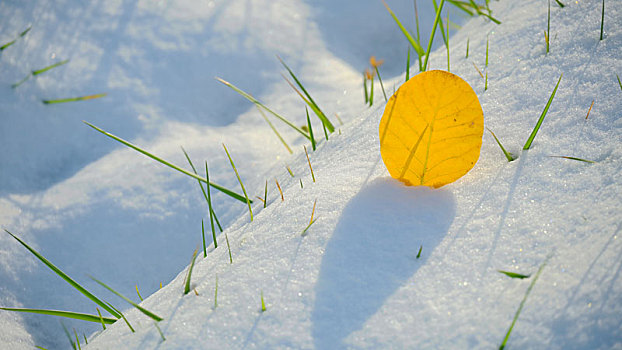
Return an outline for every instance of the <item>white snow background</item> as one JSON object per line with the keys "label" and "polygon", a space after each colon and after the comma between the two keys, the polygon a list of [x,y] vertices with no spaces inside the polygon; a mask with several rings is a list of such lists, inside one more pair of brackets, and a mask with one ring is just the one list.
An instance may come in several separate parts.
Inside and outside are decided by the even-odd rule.
{"label": "white snow background", "polygon": [[[371,55],[385,60],[380,71],[389,94],[403,82],[407,42],[380,1],[64,1],[0,2],[0,43],[6,43],[31,24],[33,30],[0,54],[0,227],[15,233],[84,286],[123,310],[137,332],[133,334],[122,321],[101,332],[101,325],[64,319],[64,324],[89,338],[88,349],[161,349],[386,348],[436,349],[498,348],[532,279],[511,279],[496,270],[534,274],[548,257],[548,263],[526,302],[507,345],[515,349],[622,349],[621,136],[622,93],[615,74],[622,75],[622,2],[606,1],[604,40],[600,41],[601,1],[562,1],[567,7],[551,4],[551,53],[544,52],[548,1],[491,1],[492,14],[502,22],[499,26],[481,17],[465,20],[453,9],[449,18],[463,26],[450,37],[451,71],[466,80],[476,92],[484,109],[485,123],[519,159],[509,164],[490,134],[485,132],[480,160],[465,177],[440,189],[407,187],[390,178],[379,155],[378,126],[385,100],[376,80],[374,107],[365,107],[361,77]],[[96,314],[95,306],[46,267],[8,235],[0,234],[0,306],[60,309]],[[206,203],[196,182],[84,126],[83,119],[188,169],[180,146],[184,146],[199,169],[208,159],[211,181],[241,192],[221,145],[225,143],[254,202],[252,223],[246,206],[214,190],[215,207],[230,242],[233,261],[230,265],[223,233],[218,236],[219,247],[199,256],[191,280],[197,294],[183,295],[183,283],[193,250],[201,245],[201,220],[208,222]],[[280,75],[286,72],[274,55],[283,57],[339,129],[309,154],[317,182],[313,182],[302,146],[310,144],[278,121],[273,122],[295,150],[290,156],[252,104],[212,78],[217,75],[240,87],[301,126],[305,123],[304,104]],[[1,349],[66,348],[71,347],[56,317],[1,311],[0,344]],[[137,301],[136,284],[146,299],[141,305],[165,318],[159,325],[167,340],[163,341],[152,321],[92,281],[90,274]],[[521,150],[562,72],[560,87],[530,151]],[[414,30],[412,1],[387,1],[407,27]],[[427,42],[434,15],[431,2],[419,1],[423,43]],[[66,58],[72,61],[12,89],[11,85],[31,71]],[[103,93],[109,94],[102,99],[46,106],[40,100]],[[447,69],[445,48],[438,32],[430,69]],[[263,196],[265,180],[270,185],[266,209],[254,196]],[[594,160],[592,164],[549,156],[571,156]],[[488,91],[473,64],[488,73]],[[316,200],[315,222],[302,238]],[[216,277],[218,281],[218,307],[213,308]],[[280,181],[285,200],[281,199],[273,180]],[[489,65],[484,68],[487,40],[489,44]],[[268,310],[260,312],[262,293]],[[413,54],[411,76],[418,72]],[[322,126],[315,119],[316,136]]]}

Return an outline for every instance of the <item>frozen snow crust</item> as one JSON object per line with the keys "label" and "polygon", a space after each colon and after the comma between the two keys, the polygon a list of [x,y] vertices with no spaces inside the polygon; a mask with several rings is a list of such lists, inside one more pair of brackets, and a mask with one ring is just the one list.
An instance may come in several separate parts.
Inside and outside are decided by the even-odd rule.
{"label": "frozen snow crust", "polygon": [[[78,58],[99,52],[108,76],[88,65],[75,65],[82,73],[60,69],[13,92],[7,87],[38,62],[19,59],[32,49],[46,57],[44,34],[33,31],[33,38],[0,55],[4,93],[0,94],[1,130],[9,149],[1,153],[0,225],[16,233],[86,287],[119,307],[125,305],[89,280],[91,274],[135,300],[135,283],[147,298],[141,305],[161,316],[164,342],[152,321],[134,309],[123,308],[136,333],[119,321],[101,333],[97,325],[63,321],[89,337],[88,349],[250,349],[305,348],[486,349],[499,347],[531,280],[510,279],[497,269],[532,274],[550,257],[517,322],[506,348],[520,349],[622,349],[621,179],[620,174],[622,92],[615,75],[622,75],[622,5],[611,1],[606,4],[604,41],[599,41],[600,1],[564,1],[566,8],[551,4],[551,52],[545,55],[546,5],[544,1],[491,1],[492,14],[502,22],[501,26],[475,17],[451,37],[451,71],[466,80],[480,97],[486,124],[518,159],[508,163],[490,134],[485,133],[481,156],[474,169],[458,181],[437,190],[404,186],[389,177],[380,157],[377,128],[385,104],[378,84],[373,108],[364,109],[360,74],[370,51],[359,63],[338,52],[322,25],[330,4],[311,5],[290,1],[209,3],[191,10],[185,3],[152,5],[139,2],[130,13],[124,4],[86,6],[81,15],[104,12],[114,20],[100,31],[117,30],[118,46],[62,54]],[[206,220],[206,207],[197,183],[103,137],[80,123],[82,118],[180,165],[185,165],[181,145],[198,165],[207,158],[212,180],[229,188],[239,188],[220,143],[225,142],[250,194],[262,196],[266,179],[269,187],[267,208],[255,199],[253,223],[244,205],[218,193],[214,203],[232,248],[232,265],[223,234],[218,235],[219,247],[198,258],[191,280],[196,293],[182,295],[186,266],[200,239],[200,219]],[[94,313],[94,307],[4,234],[0,236],[0,306],[55,308]],[[305,119],[301,101],[277,75],[282,72],[272,54],[282,55],[331,119],[337,111],[345,123],[309,155],[316,179],[313,183],[303,149],[304,140],[277,124],[295,150],[291,157],[258,115],[242,98],[210,79],[214,74],[231,81],[302,125]],[[55,318],[0,312],[0,348],[69,347]],[[388,54],[386,67],[403,65],[407,44],[381,6],[361,5],[371,19],[387,22],[369,24],[390,41],[377,49]],[[111,92],[106,99],[52,107],[39,105],[37,97],[64,92],[75,95],[100,89]],[[34,9],[16,10],[5,4],[0,13],[18,33],[30,12],[49,25],[74,18],[47,18]],[[560,87],[530,151],[521,151],[561,73]],[[249,55],[214,69],[206,60],[244,48]],[[430,55],[431,69],[447,69],[444,46]],[[489,42],[488,91],[473,64],[484,70],[487,38]],[[405,80],[403,75],[383,81],[390,92]],[[153,12],[169,21],[168,27],[151,27]],[[402,18],[411,13],[409,6],[388,3]],[[41,163],[47,159],[70,167],[56,172]],[[316,200],[315,223],[301,236]],[[86,39],[57,35],[63,46]],[[595,160],[594,164],[551,157],[559,155]],[[122,44],[125,38],[145,40],[144,47]],[[41,2],[47,13],[58,13],[50,3]],[[205,19],[213,36],[204,42]],[[216,278],[218,282],[218,306],[213,307]],[[274,183],[275,177],[283,188],[283,202]],[[159,61],[148,55],[171,51]],[[339,32],[345,47],[352,38]],[[346,13],[349,5],[340,4],[336,11]],[[260,311],[262,293],[268,310]],[[29,185],[41,177],[46,184]],[[219,98],[211,109],[212,93]],[[468,38],[469,58],[464,57]]]}

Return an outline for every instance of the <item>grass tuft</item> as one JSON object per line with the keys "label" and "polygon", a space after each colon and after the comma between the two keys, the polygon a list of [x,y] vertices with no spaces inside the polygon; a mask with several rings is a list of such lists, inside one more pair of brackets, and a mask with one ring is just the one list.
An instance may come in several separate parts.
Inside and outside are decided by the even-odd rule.
{"label": "grass tuft", "polygon": [[99,132],[131,148],[147,156],[152,159],[157,161],[169,167],[195,179],[208,184],[213,187],[233,198],[245,203],[246,202],[246,198],[222,186],[212,183],[201,177],[177,166],[144,150],[123,139],[118,137],[99,128],[85,121],[82,121],[87,125]]}
{"label": "grass tuft", "polygon": [[102,93],[98,94],[90,95],[78,97],[68,98],[49,100],[43,100],[41,101],[45,104],[55,104],[80,101],[95,99],[99,98],[104,97],[108,94],[105,93]]}
{"label": "grass tuft", "polygon": [[158,322],[163,320],[164,319],[151,312],[140,306],[121,294],[110,287],[104,283],[91,276],[90,277],[90,278],[111,292],[124,300],[147,316]]}
{"label": "grass tuft", "polygon": [[193,253],[190,265],[187,274],[185,278],[184,289],[184,295],[186,295],[190,292],[191,278],[192,273],[196,258],[198,250],[199,249],[195,249]]}
{"label": "grass tuft", "polygon": [[530,277],[532,275],[526,275],[514,272],[512,272],[501,270],[497,270],[498,272],[503,274],[511,278],[521,279],[525,279]]}
{"label": "grass tuft", "polygon": [[244,186],[238,172],[232,159],[224,143],[223,142],[223,147],[226,153],[232,167],[235,173],[242,190],[244,194],[249,211],[250,216],[250,220],[252,223],[253,219],[253,215],[251,205],[251,201],[248,196]]}
{"label": "grass tuft", "polygon": [[542,271],[550,258],[550,255],[541,265],[535,275],[531,283],[527,289],[525,294],[514,317],[509,329],[508,330],[505,337],[500,345],[499,350],[503,350],[505,347],[513,329],[528,297],[530,293],[538,279]]}
{"label": "grass tuft", "polygon": [[36,257],[41,261],[53,271],[60,277],[81,293],[101,307],[107,311],[116,318],[120,318],[120,314],[110,307],[104,302],[91,293],[83,287],[70,277],[48,260],[35,250],[32,248],[19,238],[7,230],[4,230],[15,239],[27,249]]}
{"label": "grass tuft", "polygon": [[[384,0],[382,0],[384,5],[389,13],[404,35],[414,49],[420,58],[426,54],[418,39],[413,38],[409,31],[404,27],[395,14],[386,3]],[[424,71],[426,69],[420,66],[420,71]],[[418,23],[418,18],[416,15],[417,25]],[[428,50],[429,52],[429,47]]]}
{"label": "grass tuft", "polygon": [[498,138],[496,136],[493,131],[488,128],[487,129],[491,134],[499,146],[509,162],[511,162],[516,159],[513,155],[506,150],[500,142]]}
{"label": "grass tuft", "polygon": [[286,80],[305,102],[311,108],[321,121],[331,133],[334,132],[334,126],[327,117],[321,110],[317,104],[313,99],[293,72],[278,55],[277,57],[280,62],[286,69],[304,94],[304,96],[297,90],[290,81],[286,79]]}
{"label": "grass tuft", "polygon": [[560,76],[558,81],[541,115],[538,120],[536,125],[533,130],[525,144],[523,148],[523,150],[527,150],[530,148],[533,141],[544,119],[553,100],[561,80],[563,76],[563,72]]}

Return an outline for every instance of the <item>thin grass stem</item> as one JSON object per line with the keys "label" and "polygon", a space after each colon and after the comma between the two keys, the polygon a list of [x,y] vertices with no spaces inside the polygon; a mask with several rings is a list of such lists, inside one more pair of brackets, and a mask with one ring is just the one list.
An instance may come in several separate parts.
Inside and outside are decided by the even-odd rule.
{"label": "thin grass stem", "polygon": [[471,39],[467,38],[466,51],[465,59],[468,58],[469,54],[469,40]]}
{"label": "thin grass stem", "polygon": [[438,9],[437,9],[434,22],[427,49],[424,63],[423,67],[423,71],[426,71],[427,69],[428,62],[432,45],[436,30],[437,27],[440,20],[441,14],[441,13],[445,0],[441,0]]}
{"label": "thin grass stem", "polygon": [[550,258],[550,255],[541,265],[535,275],[531,283],[527,289],[525,294],[514,317],[509,329],[508,330],[505,337],[500,345],[499,350],[503,350],[505,347],[513,329],[521,312],[528,297],[530,293],[547,263]]}
{"label": "thin grass stem", "polygon": [[251,202],[248,196],[242,181],[237,170],[233,161],[224,143],[223,142],[223,147],[226,153],[232,167],[235,173],[242,190],[244,194],[249,211],[250,216],[250,220],[252,223],[253,219],[253,215],[251,206]]}
{"label": "thin grass stem", "polygon": [[184,174],[202,182],[207,183],[211,186],[233,198],[238,200],[245,203],[246,198],[222,186],[212,183],[201,177],[177,166],[144,150],[123,139],[118,137],[99,128],[85,121],[82,121],[87,125],[99,132],[141,153],[144,155],[165,165]]}
{"label": "thin grass stem", "polygon": [[63,328],[64,332],[70,343],[73,349],[76,350],[76,345],[73,340],[69,332],[69,331],[63,322],[62,321],[60,322]]}
{"label": "thin grass stem", "polygon": [[263,291],[262,289],[261,294],[261,311],[264,312],[267,310],[266,305],[264,300]]}
{"label": "thin grass stem", "polygon": [[410,46],[408,46],[407,48],[407,52],[406,69],[405,82],[409,80],[410,78],[409,74],[410,68]]}
{"label": "thin grass stem", "polygon": [[527,150],[530,148],[533,141],[544,119],[553,100],[561,80],[563,76],[563,72],[560,76],[558,81],[545,107],[540,117],[539,118],[537,123],[529,137],[523,148],[523,150]]}
{"label": "thin grass stem", "polygon": [[96,308],[96,309],[98,313],[99,319],[103,328],[103,330],[106,330],[105,322],[103,317],[102,316],[100,311],[99,308]]}
{"label": "thin grass stem", "polygon": [[110,304],[108,305],[115,309],[121,316],[121,317],[124,321],[128,327],[131,331],[133,333],[135,333],[135,329],[132,327],[130,323],[121,311],[120,311]]}
{"label": "thin grass stem", "polygon": [[306,156],[308,161],[308,163],[312,177],[313,182],[315,183],[316,180],[315,179],[314,173],[310,162],[309,156],[307,151],[306,146],[303,146],[305,151]]}
{"label": "thin grass stem", "polygon": [[416,259],[419,259],[421,256],[423,246],[421,244],[420,247],[416,256]]}
{"label": "thin grass stem", "polygon": [[494,132],[488,128],[487,129],[491,134],[499,146],[509,162],[511,162],[516,159],[514,156],[505,149],[499,140],[496,136]]}
{"label": "thin grass stem", "polygon": [[196,258],[198,250],[199,249],[195,249],[193,253],[187,274],[185,278],[184,289],[184,295],[186,295],[190,292],[191,278],[192,273]]}
{"label": "thin grass stem", "polygon": [[275,134],[279,140],[284,146],[290,154],[293,154],[293,151],[275,127],[267,117],[261,108],[257,105],[256,106],[257,108],[260,113],[264,119],[271,129]]}
{"label": "thin grass stem", "polygon": [[216,275],[215,278],[215,283],[214,300],[214,309],[216,309],[218,305],[217,299],[218,295],[218,275]]}
{"label": "thin grass stem", "polygon": [[0,46],[0,52],[4,51],[6,49],[15,43],[18,39],[23,37],[31,30],[32,26],[29,26],[28,28],[20,33],[17,38],[11,41]]}
{"label": "thin grass stem", "polygon": [[507,271],[503,270],[497,270],[498,272],[503,274],[511,278],[521,279],[525,279],[530,277],[532,275],[526,275],[514,272]]}
{"label": "thin grass stem", "polygon": [[34,76],[36,76],[46,72],[52,69],[63,65],[68,63],[71,60],[67,59],[66,59],[53,64],[43,68],[36,70],[35,70],[30,73]]}
{"label": "thin grass stem", "polygon": [[143,298],[140,293],[138,287],[136,283],[135,287],[137,294],[140,300],[143,301]]}
{"label": "thin grass stem", "polygon": [[365,104],[368,104],[369,100],[369,96],[367,86],[367,78],[365,74],[365,72],[363,72],[363,84],[364,90]]}
{"label": "thin grass stem", "polygon": [[552,155],[554,156],[548,156],[550,157],[567,159],[572,160],[579,161],[587,163],[596,163],[596,161],[589,160],[575,157],[567,156],[558,156]]}
{"label": "thin grass stem", "polygon": [[305,138],[309,139],[309,135],[285,118],[270,109],[251,95],[245,92],[234,85],[220,78],[216,77],[218,81],[229,87],[245,98],[251,102],[267,111],[280,120],[295,130],[299,133]]}
{"label": "thin grass stem", "polygon": [[120,318],[120,314],[117,313],[104,302],[91,293],[70,277],[39,253],[19,238],[7,230],[4,230],[15,239],[27,249],[36,257],[74,288],[101,307],[107,311],[116,318]]}
{"label": "thin grass stem", "polygon": [[[384,0],[382,0],[384,5],[389,13],[404,35],[411,45],[415,50],[420,57],[426,54],[426,51],[424,51],[418,40],[415,40],[405,27],[404,27],[395,14],[386,3]],[[418,23],[418,18],[417,21]]]}
{"label": "thin grass stem", "polygon": [[32,313],[44,315],[48,315],[61,317],[68,318],[97,323],[103,322],[105,324],[112,324],[118,320],[114,318],[101,317],[97,315],[68,311],[45,309],[21,308],[0,307],[0,310],[27,313]]}
{"label": "thin grass stem", "polygon": [[603,40],[604,24],[605,3],[605,0],[603,0],[602,3],[601,21],[600,34],[600,38],[601,42]]}
{"label": "thin grass stem", "polygon": [[124,300],[147,316],[158,322],[163,320],[163,319],[155,314],[135,303],[128,298],[124,296],[110,287],[104,283],[91,276],[90,277],[90,278],[111,292]]}
{"label": "thin grass stem", "polygon": [[277,179],[275,177],[275,182],[280,194],[282,201],[284,201],[284,198],[282,190],[280,185]]}
{"label": "thin grass stem", "polygon": [[595,100],[592,100],[591,104],[588,110],[587,114],[585,118],[587,120],[590,114],[592,108],[594,104]]}
{"label": "thin grass stem", "polygon": [[311,142],[313,151],[317,150],[316,149],[316,143],[313,132],[312,126],[307,108],[305,107],[307,122],[308,127],[310,136],[311,138]]}
{"label": "thin grass stem", "polygon": [[43,100],[41,101],[45,104],[55,104],[80,101],[95,99],[104,97],[108,94],[104,93],[99,93],[101,94],[96,94],[84,96],[69,98],[58,99],[48,100]]}
{"label": "thin grass stem", "polygon": [[231,249],[230,250],[230,245],[227,234],[225,232],[225,237],[228,250],[229,260],[230,258],[230,264],[232,264],[233,263]]}
{"label": "thin grass stem", "polygon": [[378,76],[378,80],[379,80],[385,101],[388,101],[388,99],[383,85],[379,71],[377,66],[374,66],[375,72],[376,70],[376,75]]}

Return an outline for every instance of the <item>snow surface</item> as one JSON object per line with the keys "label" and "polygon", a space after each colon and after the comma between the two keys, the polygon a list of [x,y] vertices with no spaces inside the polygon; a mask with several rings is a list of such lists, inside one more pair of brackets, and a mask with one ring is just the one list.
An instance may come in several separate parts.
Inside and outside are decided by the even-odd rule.
{"label": "snow surface", "polygon": [[[234,1],[40,2],[30,4],[0,3],[3,25],[0,42],[8,42],[31,22],[34,30],[0,55],[1,82],[0,225],[17,234],[82,284],[119,307],[126,305],[87,278],[91,274],[134,299],[136,283],[144,296],[153,294],[141,304],[162,317],[163,342],[152,321],[131,308],[123,308],[136,333],[120,322],[97,334],[98,325],[62,321],[89,337],[89,349],[198,348],[498,348],[531,279],[510,279],[496,271],[500,269],[530,274],[551,257],[524,308],[509,341],[509,348],[594,349],[622,348],[622,278],[620,146],[622,95],[615,76],[622,74],[622,8],[620,2],[607,2],[604,41],[599,41],[600,1],[567,1],[566,8],[551,6],[551,52],[546,56],[542,32],[546,27],[547,4],[543,1],[491,1],[494,16],[503,22],[500,26],[478,17],[469,21],[450,39],[451,71],[465,79],[476,91],[484,110],[486,124],[519,159],[508,164],[490,134],[485,134],[480,161],[465,177],[438,190],[407,187],[390,178],[380,158],[377,127],[385,105],[377,84],[374,108],[365,109],[360,77],[370,55],[387,60],[381,68],[388,91],[402,83],[406,43],[381,4],[374,2]],[[250,193],[262,196],[266,178],[269,184],[268,207],[255,200],[253,223],[245,206],[215,191],[215,207],[232,247],[232,265],[221,233],[218,248],[197,261],[191,282],[199,294],[182,295],[185,268],[200,240],[200,220],[206,218],[206,206],[196,182],[126,148],[83,125],[84,119],[183,166],[182,145],[197,165],[208,159],[211,180],[230,188],[239,186],[220,144],[225,142]],[[0,306],[53,308],[94,313],[94,305],[57,277],[7,235],[0,235]],[[282,55],[330,117],[338,113],[345,123],[310,155],[316,179],[313,183],[300,137],[275,122],[296,152],[290,156],[251,104],[211,78],[217,75],[243,88],[299,124],[304,124],[304,106],[279,75],[284,71],[273,54]],[[60,325],[53,317],[0,312],[0,348],[69,347]],[[543,125],[530,151],[520,151],[562,72],[562,81]],[[13,90],[10,86],[30,71],[68,57],[73,61]],[[45,107],[39,99],[75,96],[108,91],[106,99]],[[412,17],[411,1],[388,2],[403,20]],[[447,69],[443,46],[430,56],[431,69]],[[484,70],[487,38],[490,44],[487,91],[473,64]],[[598,161],[594,165],[550,156],[573,156]],[[316,200],[316,221],[302,238]],[[431,15],[423,15],[422,28],[431,28]],[[273,182],[276,177],[283,188],[283,203]],[[431,4],[419,2],[421,12],[430,14]],[[213,308],[216,277],[218,281],[218,307]],[[262,292],[268,309],[260,312]],[[469,58],[463,58],[468,38]],[[584,118],[593,99],[589,120]]]}

